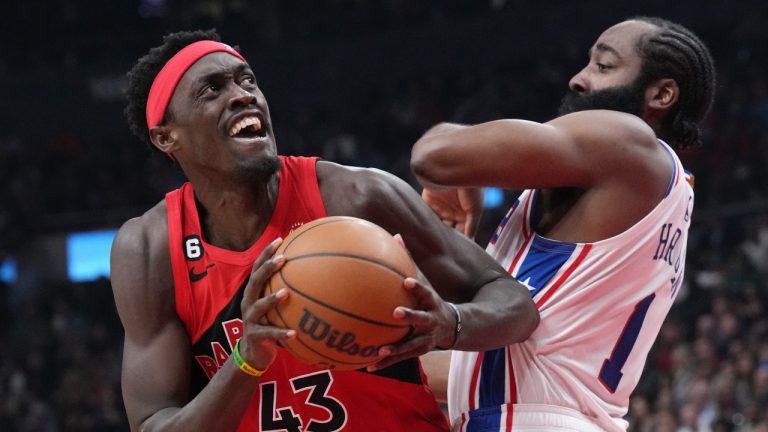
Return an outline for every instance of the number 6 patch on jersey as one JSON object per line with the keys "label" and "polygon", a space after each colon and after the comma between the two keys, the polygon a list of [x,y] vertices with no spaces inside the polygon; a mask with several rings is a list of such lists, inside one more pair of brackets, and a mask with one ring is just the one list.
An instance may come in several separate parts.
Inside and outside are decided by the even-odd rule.
{"label": "number 6 patch on jersey", "polygon": [[186,260],[191,261],[196,261],[200,259],[204,254],[204,250],[203,245],[201,239],[198,235],[190,235],[183,238],[183,249]]}

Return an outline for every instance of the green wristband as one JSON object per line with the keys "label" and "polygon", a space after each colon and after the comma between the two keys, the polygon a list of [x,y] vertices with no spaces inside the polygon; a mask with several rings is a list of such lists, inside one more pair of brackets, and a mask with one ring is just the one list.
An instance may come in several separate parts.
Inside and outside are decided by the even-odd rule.
{"label": "green wristband", "polygon": [[241,356],[239,351],[239,347],[240,339],[238,339],[235,346],[233,350],[233,354],[234,360],[239,369],[245,373],[251,376],[258,377],[265,373],[267,369],[261,370],[257,369],[249,365]]}

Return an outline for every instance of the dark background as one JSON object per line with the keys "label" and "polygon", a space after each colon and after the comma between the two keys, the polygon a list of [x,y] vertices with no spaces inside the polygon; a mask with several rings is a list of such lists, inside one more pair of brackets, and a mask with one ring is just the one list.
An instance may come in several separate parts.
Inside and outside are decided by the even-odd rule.
{"label": "dark background", "polygon": [[[630,407],[631,430],[713,430],[768,431],[768,317],[766,313],[768,258],[768,152],[767,5],[764,1],[701,2],[692,0],[631,2],[602,1],[317,0],[119,1],[28,0],[4,5],[0,29],[0,258],[18,261],[18,280],[0,284],[0,431],[106,431],[127,429],[119,386],[122,329],[117,319],[108,280],[74,283],[61,276],[65,258],[58,246],[68,232],[118,227],[127,219],[141,214],[184,180],[167,158],[157,156],[130,134],[122,114],[124,75],[133,63],[169,31],[216,27],[226,42],[241,47],[270,103],[279,148],[283,154],[318,155],[341,163],[382,168],[413,182],[407,166],[411,144],[430,126],[443,120],[471,123],[506,117],[544,121],[552,117],[570,79],[586,62],[588,48],[604,29],[633,15],[658,15],[687,25],[708,44],[716,60],[719,77],[717,102],[707,121],[704,149],[680,155],[696,177],[696,208],[689,243],[686,282],[654,348]],[[478,241],[483,245],[516,192],[507,192],[505,206],[485,213]]]}

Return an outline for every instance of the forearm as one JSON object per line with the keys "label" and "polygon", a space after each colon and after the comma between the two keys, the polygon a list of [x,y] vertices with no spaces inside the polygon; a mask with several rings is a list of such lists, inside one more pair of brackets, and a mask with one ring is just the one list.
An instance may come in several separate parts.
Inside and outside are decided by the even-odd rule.
{"label": "forearm", "polygon": [[260,378],[250,376],[238,369],[233,360],[229,358],[204,389],[183,407],[171,407],[160,410],[144,421],[139,429],[143,432],[156,431],[235,431],[240,423],[253,398],[255,392],[258,388]]}
{"label": "forearm", "polygon": [[467,128],[469,126],[452,123],[440,123],[427,131],[413,146],[410,163],[412,172],[421,185],[425,187],[437,190],[447,187],[454,186],[461,186],[450,183],[449,178],[444,173],[448,171],[451,167],[453,158],[449,157],[446,158],[442,147],[446,142],[445,137],[453,132]]}
{"label": "forearm", "polygon": [[501,278],[486,284],[480,289],[471,302],[457,305],[461,319],[462,329],[453,349],[464,351],[486,351],[526,340],[539,324],[539,314],[526,289],[513,279]]}
{"label": "forearm", "polygon": [[420,139],[424,139],[451,132],[463,129],[469,126],[468,125],[446,122],[442,122],[432,127],[424,133]]}

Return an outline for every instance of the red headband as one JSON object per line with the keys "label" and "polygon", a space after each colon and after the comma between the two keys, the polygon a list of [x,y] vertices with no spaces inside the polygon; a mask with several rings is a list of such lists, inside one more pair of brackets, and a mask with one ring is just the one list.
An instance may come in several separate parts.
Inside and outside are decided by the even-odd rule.
{"label": "red headband", "polygon": [[246,62],[244,58],[230,46],[219,42],[208,40],[202,40],[191,44],[185,47],[173,56],[162,68],[153,81],[148,97],[146,108],[146,118],[149,129],[161,123],[166,109],[177,85],[184,73],[197,61],[205,55],[215,52],[226,52]]}

